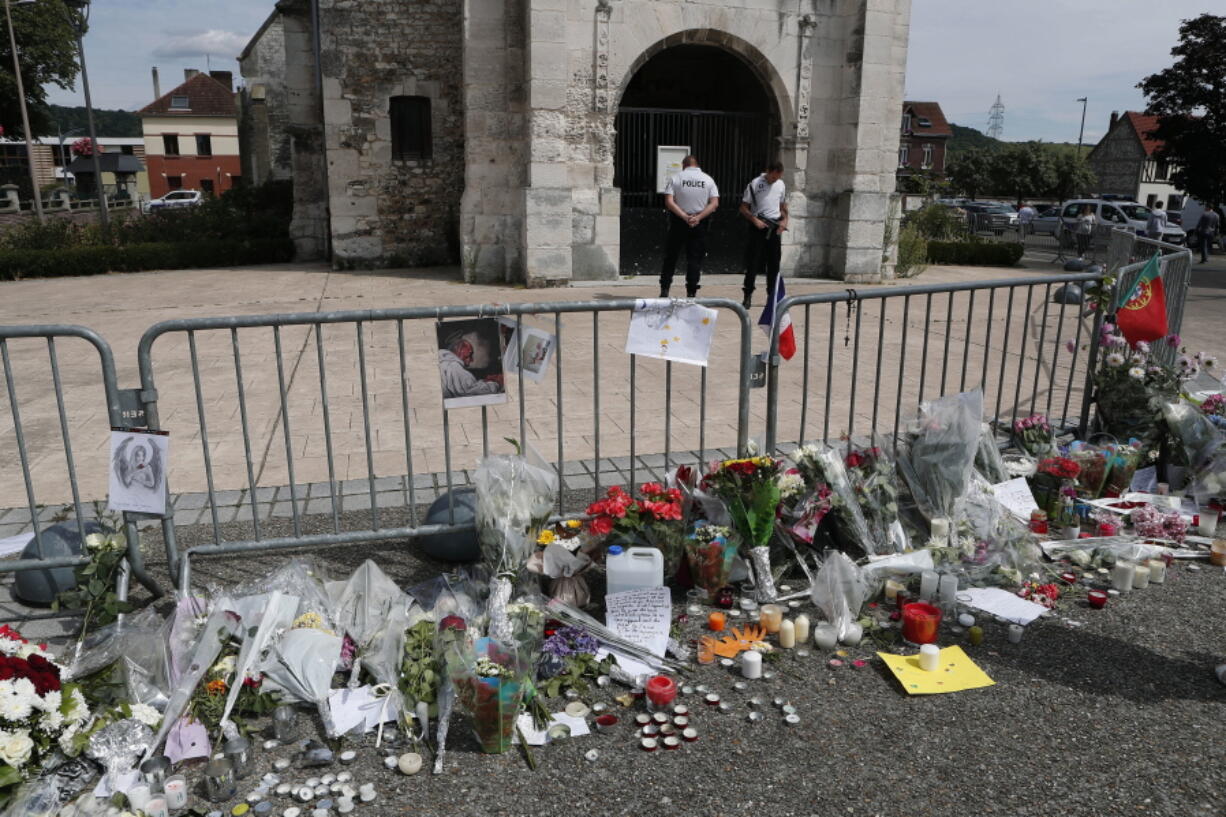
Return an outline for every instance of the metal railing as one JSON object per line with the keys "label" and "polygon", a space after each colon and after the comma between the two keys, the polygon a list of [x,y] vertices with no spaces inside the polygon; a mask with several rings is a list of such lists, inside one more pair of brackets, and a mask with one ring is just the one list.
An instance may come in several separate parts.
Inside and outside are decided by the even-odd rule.
{"label": "metal railing", "polygon": [[[1042,409],[1057,425],[1070,426],[1083,411],[1090,372],[1082,346],[1096,342],[1097,313],[1082,310],[1079,290],[1074,297],[1058,297],[1067,285],[1081,285],[1101,279],[1099,274],[1085,273],[956,284],[823,293],[790,297],[779,305],[780,313],[792,314],[800,364],[779,359],[779,322],[771,335],[768,360],[766,449],[817,439],[890,434],[894,439],[914,408],[927,399],[976,387],[983,389],[985,409],[1001,424]],[[799,404],[798,423],[794,434],[781,430],[781,405]],[[808,423],[815,412],[821,419],[820,431]],[[912,338],[915,329],[923,329],[921,338]],[[815,368],[825,376],[811,377]]]}
{"label": "metal railing", "polygon": [[[472,529],[472,523],[456,524],[453,489],[456,436],[466,440],[465,452],[488,455],[491,432],[551,447],[559,477],[558,509],[563,507],[564,463],[577,454],[595,459],[593,496],[601,491],[599,463],[611,453],[603,437],[614,436],[628,445],[628,480],[635,483],[644,437],[662,441],[665,471],[671,466],[674,439],[688,439],[702,460],[708,448],[708,367],[700,367],[696,377],[686,377],[688,406],[674,408],[674,364],[628,357],[626,414],[609,417],[610,402],[602,393],[602,315],[630,313],[638,303],[634,298],[605,301],[369,310],[165,321],[144,332],[138,354],[148,427],[160,430],[168,394],[192,395],[191,406],[176,405],[175,433],[178,439],[199,437],[213,542],[179,552],[172,515],[162,522],[168,562],[180,588],[189,584],[191,557],[383,541]],[[514,377],[517,411],[512,418],[498,406],[481,406],[479,425],[466,421],[474,415],[443,409],[431,331],[440,319],[513,316],[517,329],[523,329],[525,316],[552,319],[548,330],[557,338],[552,388],[526,390],[522,367]],[[748,435],[751,325],[747,311],[735,301],[711,298],[696,303],[733,314],[736,338],[717,345],[711,365],[737,378],[735,437],[721,444],[743,453]],[[218,455],[209,438],[219,416],[241,431],[242,458],[231,457],[228,466],[246,474],[244,534],[231,539],[224,535],[215,477]],[[442,462],[449,502],[447,524],[421,524],[413,475],[421,470],[419,459],[430,454],[414,436],[422,428],[442,428]],[[338,456],[361,456],[367,491],[368,524],[342,530]],[[332,517],[330,532],[304,533],[305,497],[299,493],[304,455],[324,458],[327,493],[314,504]],[[261,483],[289,486],[292,536],[265,537],[257,504]],[[404,474],[408,525],[384,526],[376,499],[376,479]],[[160,376],[154,362],[155,343],[178,335],[177,354],[188,356],[187,370],[177,378]],[[566,441],[566,424],[588,423],[589,405],[591,442],[576,452]],[[296,452],[294,429],[309,421],[319,435],[311,450]],[[643,420],[640,391],[662,398],[663,418]],[[585,384],[568,383],[564,378],[576,356],[591,375]],[[432,359],[410,356],[405,348],[425,336]],[[379,370],[369,359],[377,348],[383,361],[394,358],[394,371]],[[253,447],[253,428],[270,432],[263,452]],[[697,422],[678,422],[697,393]],[[554,422],[550,424],[540,403],[553,403]],[[580,355],[584,334],[590,338],[590,357]],[[645,388],[651,364],[658,386]],[[717,386],[726,395],[728,382],[717,374]],[[385,453],[395,456],[399,463],[377,462]],[[569,407],[582,401],[585,411],[570,413]],[[202,377],[202,360],[208,363],[208,384]],[[260,362],[259,375],[252,376],[252,360]],[[376,379],[384,386],[376,395],[371,392]],[[394,391],[396,407],[386,405]]]}
{"label": "metal railing", "polygon": [[[98,434],[124,424],[117,386],[114,358],[110,347],[92,329],[68,325],[36,325],[32,326],[0,326],[0,355],[12,427],[12,439],[0,438],[0,456],[7,462],[19,463],[36,556],[28,559],[0,560],[0,573],[85,566],[90,560],[86,555],[50,557],[43,554],[44,506],[31,473],[36,464],[50,468],[62,456],[63,468],[56,476],[69,484],[77,531],[84,547],[88,514],[84,512],[77,472],[77,458],[73,445],[73,430],[66,405],[83,399],[95,405],[101,387],[105,413],[76,431],[92,435],[91,445],[96,447]],[[145,571],[135,516],[124,514],[124,525],[128,543],[126,564],[117,577],[117,592],[121,600],[126,599],[130,575],[134,576],[156,596],[162,595],[159,586]],[[61,371],[61,352],[67,339],[78,339],[90,345],[97,357],[100,378],[84,384],[75,370],[66,390]],[[36,383],[25,403],[28,413],[34,416],[33,424],[43,431],[35,441],[26,440],[21,398],[24,384],[17,369],[34,370],[28,377]],[[81,352],[79,344],[70,344],[69,358]],[[13,341],[44,341],[30,344],[14,345]],[[45,364],[39,351],[38,345],[45,345]]]}

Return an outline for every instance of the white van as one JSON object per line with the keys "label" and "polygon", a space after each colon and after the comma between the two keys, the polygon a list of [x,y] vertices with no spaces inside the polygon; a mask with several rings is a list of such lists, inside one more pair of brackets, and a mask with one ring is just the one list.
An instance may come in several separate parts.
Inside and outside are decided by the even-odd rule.
{"label": "white van", "polygon": [[[1091,205],[1098,224],[1130,228],[1138,235],[1144,236],[1151,209],[1135,202],[1094,199],[1084,199],[1065,202],[1060,216],[1070,230],[1074,230],[1077,217],[1086,205]],[[1186,239],[1184,231],[1178,225],[1168,224],[1160,239],[1168,243],[1182,245]]]}
{"label": "white van", "polygon": [[[1181,212],[1181,227],[1187,235],[1195,231],[1206,208],[1204,204],[1195,198],[1189,196],[1185,198],[1183,210]],[[1221,246],[1226,247],[1226,230],[1220,230],[1215,240]],[[1190,245],[1196,245],[1200,238],[1195,238],[1187,242]]]}

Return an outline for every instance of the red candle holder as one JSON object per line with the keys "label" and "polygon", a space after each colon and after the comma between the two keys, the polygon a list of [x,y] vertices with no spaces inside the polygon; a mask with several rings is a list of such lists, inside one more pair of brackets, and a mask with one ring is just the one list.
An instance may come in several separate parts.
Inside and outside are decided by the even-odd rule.
{"label": "red candle holder", "polygon": [[936,643],[939,627],[942,617],[940,609],[935,606],[925,602],[913,602],[904,606],[902,610],[902,628],[904,640],[917,644]]}
{"label": "red candle holder", "polygon": [[1076,583],[1078,579],[1077,575],[1071,571],[1069,572],[1065,572],[1061,574],[1061,579],[1068,584],[1072,585]]}
{"label": "red candle holder", "polygon": [[730,609],[734,606],[735,600],[735,590],[731,587],[724,587],[717,591],[714,600],[714,605],[722,609]]}
{"label": "red candle holder", "polygon": [[1107,592],[1102,590],[1091,590],[1088,594],[1087,599],[1090,607],[1097,609],[1101,609],[1106,606],[1109,596]]}
{"label": "red candle holder", "polygon": [[1100,522],[1097,529],[1098,536],[1104,537],[1117,535],[1119,531],[1118,527],[1114,522],[1106,521],[1104,522]]}
{"label": "red candle holder", "polygon": [[666,707],[672,703],[677,695],[677,686],[675,680],[663,675],[657,675],[648,679],[645,686],[645,694],[650,704],[656,708]]}

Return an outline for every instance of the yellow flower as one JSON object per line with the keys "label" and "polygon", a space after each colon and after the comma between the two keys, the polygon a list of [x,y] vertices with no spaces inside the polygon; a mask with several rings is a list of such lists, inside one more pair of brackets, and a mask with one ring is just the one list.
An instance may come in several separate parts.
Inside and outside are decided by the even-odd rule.
{"label": "yellow flower", "polygon": [[583,524],[581,520],[574,519],[568,520],[564,523],[568,528],[575,529],[580,528]]}
{"label": "yellow flower", "polygon": [[541,545],[548,545],[553,543],[556,538],[555,532],[551,529],[546,529],[541,531],[537,538],[537,543]]}
{"label": "yellow flower", "polygon": [[225,693],[227,690],[227,686],[225,681],[220,679],[206,682],[205,689],[211,695],[215,695]]}

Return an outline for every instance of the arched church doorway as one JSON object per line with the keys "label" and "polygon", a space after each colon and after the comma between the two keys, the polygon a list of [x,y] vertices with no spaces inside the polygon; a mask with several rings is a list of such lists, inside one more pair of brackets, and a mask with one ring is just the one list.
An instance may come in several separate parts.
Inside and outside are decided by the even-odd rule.
{"label": "arched church doorway", "polygon": [[703,272],[741,272],[744,230],[737,213],[740,197],[748,181],[761,170],[765,162],[777,156],[780,121],[777,102],[762,79],[740,56],[718,46],[689,43],[668,47],[646,60],[626,85],[616,117],[615,184],[621,191],[621,273],[658,276],[663,257],[666,220],[659,178],[660,147],[685,147],[698,158],[702,169],[714,178],[721,194],[721,208],[712,218]]}

